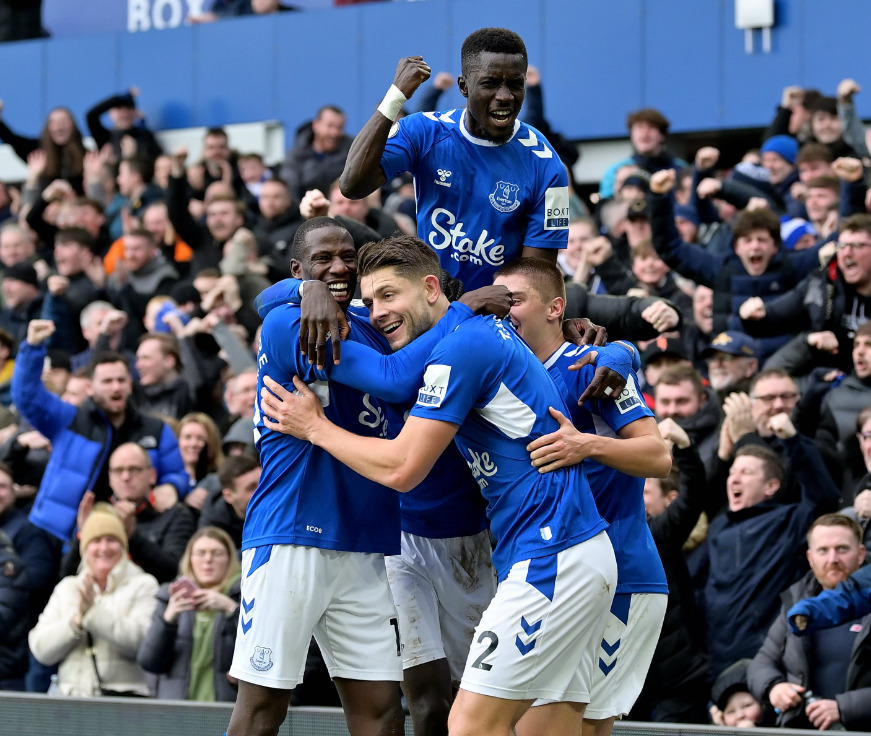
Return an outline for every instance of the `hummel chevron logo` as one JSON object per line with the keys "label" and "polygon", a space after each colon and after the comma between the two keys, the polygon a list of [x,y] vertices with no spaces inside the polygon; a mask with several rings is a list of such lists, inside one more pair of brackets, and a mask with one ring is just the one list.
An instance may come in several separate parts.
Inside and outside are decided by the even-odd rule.
{"label": "hummel chevron logo", "polygon": [[535,633],[540,629],[542,624],[542,619],[531,625],[526,621],[525,617],[521,616],[521,626],[528,637]]}
{"label": "hummel chevron logo", "polygon": [[[530,625],[522,615],[521,620],[521,626],[524,632],[527,637],[532,637],[538,632],[542,625],[542,619]],[[537,639],[533,638],[525,644],[518,634],[515,639],[515,644],[520,652],[524,656],[534,649]]]}
{"label": "hummel chevron logo", "polygon": [[[518,141],[523,145],[527,147],[535,147],[540,143],[534,132],[530,130],[528,138],[518,138]],[[541,150],[532,150],[533,153],[540,158],[547,159],[552,158],[552,151],[543,143]]]}
{"label": "hummel chevron logo", "polygon": [[424,116],[431,120],[435,122],[439,121],[453,124],[456,122],[451,116],[456,113],[456,109],[441,113],[443,114],[437,116],[435,112],[423,112]]}
{"label": "hummel chevron logo", "polygon": [[606,664],[600,657],[598,664],[599,668],[606,677],[615,666],[616,664],[616,658],[610,665]]}
{"label": "hummel chevron logo", "polygon": [[242,605],[245,613],[250,613],[254,606],[256,599],[254,599],[249,603],[242,597]]}
{"label": "hummel chevron logo", "polygon": [[533,639],[529,644],[524,645],[518,634],[515,640],[515,644],[520,652],[524,656],[534,649],[537,640]]}
{"label": "hummel chevron logo", "polygon": [[248,633],[251,628],[253,624],[253,618],[247,621],[243,618],[240,617],[240,621],[242,630],[243,631],[243,635]]}
{"label": "hummel chevron logo", "polygon": [[620,645],[621,641],[619,638],[612,646],[608,644],[604,638],[601,643],[602,648],[609,657],[614,655]]}

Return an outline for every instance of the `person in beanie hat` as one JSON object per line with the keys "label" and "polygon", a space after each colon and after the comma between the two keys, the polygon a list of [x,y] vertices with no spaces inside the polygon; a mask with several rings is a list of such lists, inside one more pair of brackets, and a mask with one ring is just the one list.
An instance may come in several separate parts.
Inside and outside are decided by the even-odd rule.
{"label": "person in beanie hat", "polygon": [[135,655],[150,625],[158,584],[156,580],[127,559],[128,538],[120,518],[109,504],[97,503],[81,527],[79,542],[83,563],[77,575],[63,578],[55,588],[48,603],[28,637],[31,652],[38,661],[47,666],[58,664],[60,694],[83,697],[106,695],[151,696],[151,690],[147,676],[135,661]]}
{"label": "person in beanie hat", "polygon": [[817,242],[818,234],[812,223],[800,218],[791,218],[787,215],[781,216],[781,235],[784,247],[789,251],[798,250],[802,250],[812,247]]}
{"label": "person in beanie hat", "polygon": [[776,135],[765,140],[761,148],[761,164],[769,172],[771,185],[778,195],[784,202],[786,211],[791,217],[805,217],[804,206],[792,196],[791,189],[793,184],[800,180],[796,164],[799,148],[798,141],[790,135]]}

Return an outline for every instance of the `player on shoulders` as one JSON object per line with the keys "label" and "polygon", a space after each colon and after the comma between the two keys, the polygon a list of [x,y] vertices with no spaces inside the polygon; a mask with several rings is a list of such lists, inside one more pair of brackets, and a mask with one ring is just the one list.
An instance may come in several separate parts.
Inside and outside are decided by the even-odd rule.
{"label": "player on shoulders", "polygon": [[443,268],[463,282],[468,289],[491,284],[494,271],[520,255],[543,258],[555,264],[557,250],[567,247],[569,194],[566,168],[542,134],[518,119],[525,95],[527,54],[524,42],[515,32],[500,28],[483,28],[471,33],[463,42],[461,54],[462,72],[457,84],[468,105],[463,109],[412,114],[395,123],[399,110],[431,73],[422,57],[408,57],[399,61],[394,81],[383,102],[354,140],[341,179],[342,193],[348,198],[361,199],[401,172],[410,171],[415,179],[418,237],[436,251]]}

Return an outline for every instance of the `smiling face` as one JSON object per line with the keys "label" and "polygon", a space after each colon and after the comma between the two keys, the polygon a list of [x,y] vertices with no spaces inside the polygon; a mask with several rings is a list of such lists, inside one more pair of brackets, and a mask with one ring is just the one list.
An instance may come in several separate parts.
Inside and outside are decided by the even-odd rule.
{"label": "smiling face", "polygon": [[93,539],[88,545],[85,551],[85,562],[97,581],[104,584],[110,572],[120,561],[124,552],[124,548],[120,540],[113,536],[105,535]]}
{"label": "smiling face", "polygon": [[499,143],[506,143],[513,134],[515,124],[525,98],[526,62],[522,55],[488,52],[482,52],[466,74],[459,76],[459,89],[467,101],[467,127],[473,136]]}
{"label": "smiling face", "polygon": [[62,108],[59,108],[51,111],[48,118],[47,127],[51,138],[54,143],[59,146],[63,146],[70,142],[74,128],[74,123],[68,111]]}
{"label": "smiling face", "polygon": [[292,277],[297,278],[317,280],[325,283],[339,306],[345,309],[349,306],[357,286],[357,257],[352,238],[346,230],[329,226],[310,231],[306,236],[307,256],[303,262],[292,259],[290,263]]}
{"label": "smiling face", "polygon": [[429,299],[433,291],[433,285],[427,282],[431,279],[435,281],[435,296],[438,296],[438,285],[436,276],[428,276],[424,279],[412,281],[399,275],[395,268],[389,267],[376,270],[362,278],[361,285],[363,301],[370,311],[370,322],[386,339],[392,350],[399,350],[432,327],[434,320]]}
{"label": "smiling face", "polygon": [[179,450],[183,460],[186,466],[195,466],[199,459],[202,451],[208,442],[208,434],[205,428],[197,422],[193,421],[189,421],[181,427],[178,440]]}
{"label": "smiling face", "polygon": [[861,566],[865,557],[865,547],[861,545],[855,534],[849,527],[837,525],[827,526],[820,524],[811,531],[808,543],[807,558],[812,571],[824,589],[830,590],[842,582]]}
{"label": "smiling face", "polygon": [[809,187],[806,195],[805,204],[809,219],[814,222],[818,222],[824,220],[830,209],[837,206],[839,198],[838,193],[827,187]]}
{"label": "smiling face", "polygon": [[522,273],[499,275],[494,281],[494,285],[502,285],[512,292],[512,305],[510,311],[510,318],[516,330],[534,350],[546,341],[554,322],[559,323],[563,306],[562,299],[555,305],[556,300],[544,301],[539,292]]}
{"label": "smiling face", "polygon": [[736,238],[734,249],[746,271],[751,276],[760,276],[765,272],[771,260],[777,252],[777,246],[771,234],[766,230],[761,228],[752,230],[748,233]]}

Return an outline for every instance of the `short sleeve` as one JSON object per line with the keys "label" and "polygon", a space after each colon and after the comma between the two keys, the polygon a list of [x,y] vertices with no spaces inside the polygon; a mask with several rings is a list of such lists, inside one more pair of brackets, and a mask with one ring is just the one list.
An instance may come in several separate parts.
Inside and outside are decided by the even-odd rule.
{"label": "short sleeve", "polygon": [[[432,352],[424,373],[423,384],[418,392],[417,400],[411,411],[411,416],[461,424],[487,389],[494,361],[491,352],[485,349],[485,335],[477,331],[464,335],[465,330],[459,329],[442,340]],[[470,351],[469,346],[473,341],[477,348]]]}

